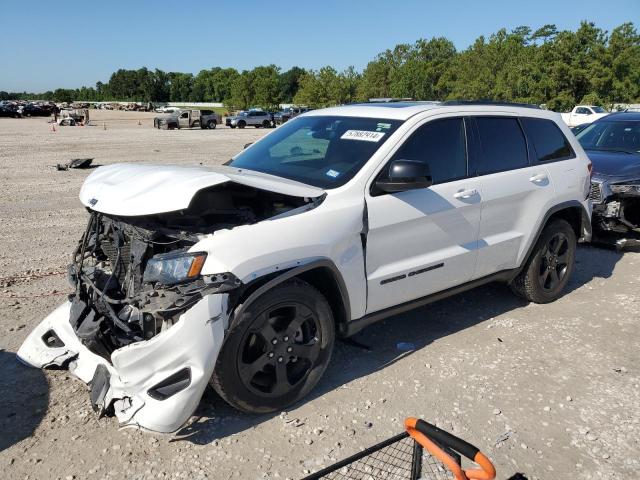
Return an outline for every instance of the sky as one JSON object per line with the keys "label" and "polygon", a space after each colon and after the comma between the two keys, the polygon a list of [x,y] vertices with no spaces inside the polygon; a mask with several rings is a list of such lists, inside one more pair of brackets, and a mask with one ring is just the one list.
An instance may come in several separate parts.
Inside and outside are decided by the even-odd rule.
{"label": "sky", "polygon": [[413,43],[416,39],[446,36],[459,49],[465,49],[480,35],[488,36],[501,28],[511,29],[526,24],[534,29],[551,22],[561,29],[576,30],[581,20],[592,21],[607,31],[630,20],[640,29],[640,0],[437,0],[340,0],[200,1],[135,0],[77,1],[0,0],[0,16],[2,20],[2,39],[0,43],[0,90],[40,92],[57,88],[76,88],[84,85],[93,87],[97,81],[107,82],[111,73],[119,68],[136,69],[144,66],[169,71],[196,72],[215,66],[250,69],[258,65],[276,64],[285,70],[295,65],[316,69],[327,64],[341,70],[353,64],[360,71],[379,53],[400,43]]}

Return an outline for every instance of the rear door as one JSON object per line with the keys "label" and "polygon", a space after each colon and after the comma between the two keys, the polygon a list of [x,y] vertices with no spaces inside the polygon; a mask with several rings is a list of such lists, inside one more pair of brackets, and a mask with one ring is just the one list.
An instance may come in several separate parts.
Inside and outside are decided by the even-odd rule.
{"label": "rear door", "polygon": [[520,121],[517,117],[503,116],[478,116],[473,118],[474,127],[472,168],[479,181],[482,194],[482,218],[480,222],[478,260],[474,278],[480,278],[499,271],[518,267],[524,251],[534,239],[540,219],[547,210],[554,197],[554,187],[548,170],[543,163],[531,164],[529,158],[529,147]]}
{"label": "rear door", "polygon": [[[481,198],[478,179],[468,177],[467,142],[464,119],[459,117],[428,121],[417,128],[393,155],[390,161],[403,159],[426,162],[430,168],[434,183],[431,187],[397,193],[377,194],[366,192],[368,228],[366,240],[366,263],[368,290],[367,312],[372,312],[425,296],[469,281],[473,273],[476,260]],[[386,164],[376,178],[387,175],[389,163]]]}

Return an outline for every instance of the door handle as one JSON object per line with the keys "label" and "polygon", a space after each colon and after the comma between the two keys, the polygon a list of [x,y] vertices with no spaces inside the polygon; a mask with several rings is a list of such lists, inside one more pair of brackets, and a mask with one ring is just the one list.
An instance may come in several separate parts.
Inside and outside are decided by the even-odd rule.
{"label": "door handle", "polygon": [[463,190],[458,192],[453,195],[454,198],[459,199],[467,199],[478,194],[478,193],[477,189],[466,189],[468,190]]}
{"label": "door handle", "polygon": [[535,183],[540,183],[544,182],[548,180],[548,178],[547,174],[541,173],[543,174],[537,174],[529,178],[529,181]]}

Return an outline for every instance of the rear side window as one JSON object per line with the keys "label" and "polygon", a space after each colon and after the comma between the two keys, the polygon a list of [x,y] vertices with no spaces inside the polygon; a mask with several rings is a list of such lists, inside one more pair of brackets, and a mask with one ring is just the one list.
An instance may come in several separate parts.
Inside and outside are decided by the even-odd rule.
{"label": "rear side window", "polygon": [[478,175],[482,175],[521,168],[528,166],[528,157],[525,137],[516,118],[506,117],[475,117],[479,139]]}
{"label": "rear side window", "polygon": [[463,118],[452,118],[428,122],[419,128],[400,148],[394,155],[393,160],[401,159],[421,161],[429,165],[434,185],[466,177],[467,173],[466,146],[466,139]]}
{"label": "rear side window", "polygon": [[521,121],[529,139],[535,150],[535,158],[539,161],[547,161],[569,159],[575,156],[567,139],[561,131],[553,121],[544,119],[522,118]]}

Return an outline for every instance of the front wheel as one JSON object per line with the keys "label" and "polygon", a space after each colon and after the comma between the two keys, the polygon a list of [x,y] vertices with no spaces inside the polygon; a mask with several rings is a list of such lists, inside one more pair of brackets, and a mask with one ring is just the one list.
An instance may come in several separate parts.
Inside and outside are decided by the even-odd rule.
{"label": "front wheel", "polygon": [[261,413],[279,411],[306,396],[317,383],[326,369],[331,357],[335,335],[334,321],[330,307],[323,295],[310,285],[298,279],[293,279],[273,288],[247,307],[242,316],[230,330],[222,346],[210,383],[223,399],[238,410],[251,413]]}
{"label": "front wheel", "polygon": [[518,295],[533,303],[549,303],[558,299],[567,285],[574,267],[577,244],[576,234],[570,224],[562,219],[557,219],[548,224],[544,229],[534,248],[528,261],[524,268],[511,285],[512,290]]}
{"label": "front wheel", "polygon": [[239,129],[244,129],[246,125],[246,122],[244,121],[239,121],[237,125]]}
{"label": "front wheel", "polygon": [[215,129],[217,126],[217,122],[215,120],[211,120],[207,123],[207,127],[210,129]]}

